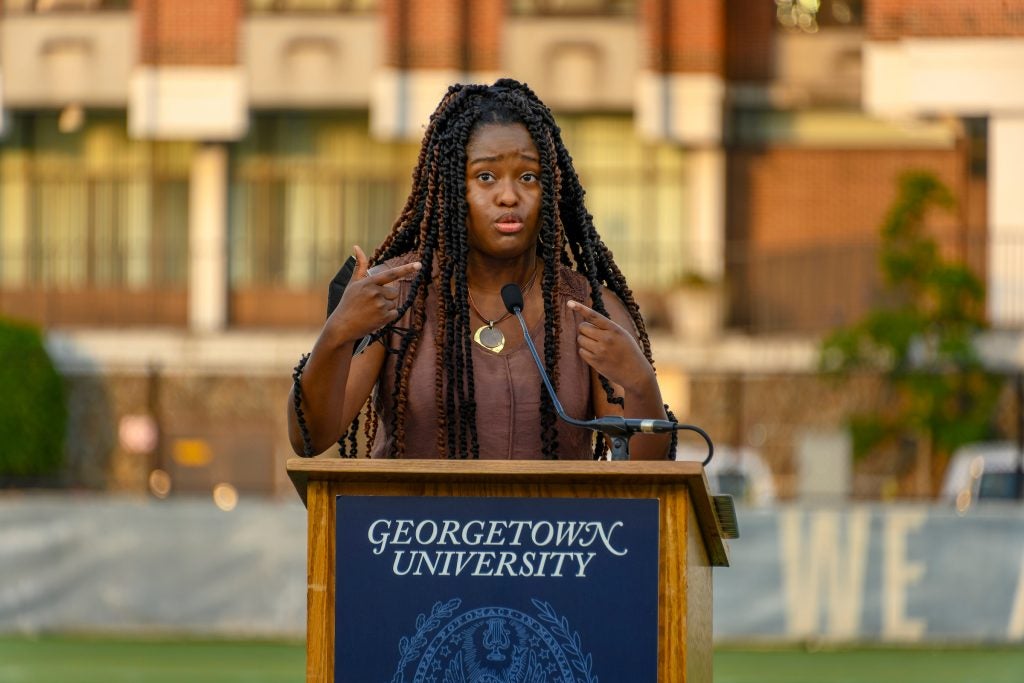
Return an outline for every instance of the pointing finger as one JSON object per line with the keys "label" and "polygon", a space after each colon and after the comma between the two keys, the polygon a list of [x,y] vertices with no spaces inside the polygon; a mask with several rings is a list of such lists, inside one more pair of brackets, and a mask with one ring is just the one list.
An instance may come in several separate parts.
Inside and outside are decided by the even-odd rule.
{"label": "pointing finger", "polygon": [[357,263],[356,269],[353,274],[353,279],[358,280],[365,278],[368,270],[368,258],[359,245],[354,245],[353,250]]}
{"label": "pointing finger", "polygon": [[572,310],[579,314],[585,323],[589,323],[601,329],[607,329],[611,321],[606,317],[600,313],[588,307],[581,303],[574,300],[570,300],[567,305]]}
{"label": "pointing finger", "polygon": [[372,281],[378,285],[383,285],[413,274],[422,268],[420,261],[416,261],[411,263],[406,264],[382,271],[371,276]]}

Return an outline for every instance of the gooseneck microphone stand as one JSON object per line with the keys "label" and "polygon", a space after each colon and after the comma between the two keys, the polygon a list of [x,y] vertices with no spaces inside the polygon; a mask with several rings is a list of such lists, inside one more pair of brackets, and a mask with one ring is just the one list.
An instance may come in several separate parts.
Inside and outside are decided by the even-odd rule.
{"label": "gooseneck microphone stand", "polygon": [[568,424],[597,431],[609,437],[612,460],[629,460],[629,440],[635,433],[667,433],[684,430],[696,432],[704,439],[708,448],[707,455],[702,464],[706,467],[713,459],[714,447],[712,441],[706,432],[697,426],[658,419],[627,418],[620,416],[605,416],[590,420],[578,420],[566,414],[556,394],[530,335],[527,325],[522,315],[524,300],[518,284],[510,283],[502,287],[501,296],[507,311],[515,315],[521,326],[524,338],[559,418]]}

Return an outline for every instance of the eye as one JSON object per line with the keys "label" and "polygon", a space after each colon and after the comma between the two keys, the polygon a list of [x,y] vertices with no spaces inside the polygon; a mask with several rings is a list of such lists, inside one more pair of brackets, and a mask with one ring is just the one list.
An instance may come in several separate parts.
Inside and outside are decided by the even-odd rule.
{"label": "eye", "polygon": [[531,183],[538,182],[539,178],[538,174],[532,172],[528,172],[523,174],[520,178],[523,182]]}
{"label": "eye", "polygon": [[477,179],[483,182],[490,182],[494,180],[494,176],[490,171],[485,171],[477,174]]}

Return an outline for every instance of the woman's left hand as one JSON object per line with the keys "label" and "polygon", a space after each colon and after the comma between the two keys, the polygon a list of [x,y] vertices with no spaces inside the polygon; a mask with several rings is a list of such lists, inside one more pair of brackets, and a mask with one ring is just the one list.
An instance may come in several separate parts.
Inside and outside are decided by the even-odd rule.
{"label": "woman's left hand", "polygon": [[581,321],[578,327],[577,336],[578,354],[589,366],[615,384],[628,389],[648,381],[651,371],[651,367],[633,335],[618,323],[579,302],[570,300],[567,306],[578,315]]}

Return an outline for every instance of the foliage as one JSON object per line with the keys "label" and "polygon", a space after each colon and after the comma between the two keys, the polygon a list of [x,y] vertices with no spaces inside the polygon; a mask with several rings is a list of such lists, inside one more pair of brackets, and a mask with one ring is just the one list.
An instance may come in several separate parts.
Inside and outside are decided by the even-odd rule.
{"label": "foliage", "polygon": [[26,324],[0,319],[0,476],[24,476],[56,474],[63,464],[67,416],[65,387],[46,350],[39,330]]}
{"label": "foliage", "polygon": [[949,191],[931,173],[913,172],[901,177],[898,196],[881,229],[880,265],[886,294],[886,303],[870,311],[859,323],[833,331],[822,343],[821,370],[839,377],[860,369],[881,371],[896,397],[896,410],[852,416],[850,426],[855,456],[863,456],[878,447],[913,435],[928,435],[934,454],[948,455],[960,445],[988,437],[1000,385],[1000,379],[984,369],[972,341],[986,325],[983,315],[984,285],[965,265],[943,259],[936,242],[923,231],[929,210],[951,210],[955,203]]}
{"label": "foliage", "polygon": [[675,286],[679,288],[702,289],[712,288],[719,284],[718,281],[698,271],[688,269],[679,274],[675,281]]}

